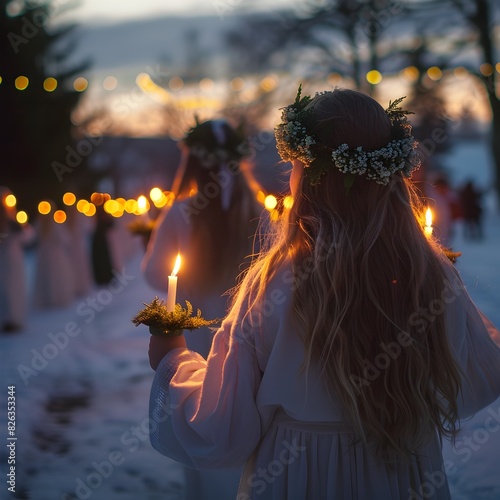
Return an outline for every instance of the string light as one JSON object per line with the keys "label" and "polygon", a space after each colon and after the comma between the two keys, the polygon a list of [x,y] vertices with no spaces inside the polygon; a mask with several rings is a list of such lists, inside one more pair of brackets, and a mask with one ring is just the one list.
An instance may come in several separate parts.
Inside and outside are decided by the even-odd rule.
{"label": "string light", "polygon": [[370,84],[375,85],[379,84],[382,80],[383,78],[381,73],[377,70],[369,70],[366,75],[366,79]]}
{"label": "string light", "polygon": [[28,216],[26,212],[24,211],[18,211],[16,215],[16,221],[21,224],[25,224],[28,220]]}
{"label": "string light", "polygon": [[16,89],[20,90],[24,90],[28,87],[29,83],[29,79],[25,76],[18,76],[15,80],[15,85]]}
{"label": "string light", "polygon": [[41,201],[38,205],[38,210],[40,214],[45,215],[49,214],[52,208],[50,203],[46,201]]}
{"label": "string light", "polygon": [[427,76],[433,81],[437,81],[441,79],[443,75],[443,74],[442,70],[438,67],[434,66],[427,69]]}
{"label": "string light", "polygon": [[74,205],[76,201],[76,197],[73,193],[69,192],[68,192],[63,195],[63,203],[68,206],[70,206]]}
{"label": "string light", "polygon": [[52,77],[49,77],[44,80],[43,85],[44,90],[48,92],[53,92],[57,87],[58,83],[56,79]]}
{"label": "string light", "polygon": [[7,207],[11,208],[15,206],[17,202],[17,201],[16,197],[12,194],[8,194],[5,198],[4,202]]}

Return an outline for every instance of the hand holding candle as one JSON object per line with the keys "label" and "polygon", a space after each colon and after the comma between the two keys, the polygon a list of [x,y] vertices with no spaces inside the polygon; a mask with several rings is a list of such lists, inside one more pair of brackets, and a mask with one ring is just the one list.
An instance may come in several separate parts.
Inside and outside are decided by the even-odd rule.
{"label": "hand holding candle", "polygon": [[161,336],[176,337],[181,336],[184,329],[192,330],[213,325],[213,324],[220,323],[220,319],[207,320],[203,318],[199,309],[193,315],[193,306],[186,300],[186,308],[182,307],[179,303],[176,308],[177,276],[180,267],[181,259],[179,254],[176,259],[173,271],[168,278],[168,292],[166,304],[156,296],[150,304],[144,303],[145,307],[132,318],[132,322],[137,326],[141,324],[148,326],[151,335]]}
{"label": "hand holding candle", "polygon": [[168,289],[167,294],[166,307],[168,312],[173,312],[175,309],[176,300],[177,282],[177,274],[179,270],[181,261],[180,254],[178,254],[175,263],[172,273],[168,278]]}

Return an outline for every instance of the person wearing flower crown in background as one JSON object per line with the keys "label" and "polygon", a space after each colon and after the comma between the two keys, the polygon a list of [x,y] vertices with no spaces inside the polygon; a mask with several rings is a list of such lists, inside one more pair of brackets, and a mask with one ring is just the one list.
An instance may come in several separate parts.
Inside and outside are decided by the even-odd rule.
{"label": "person wearing flower crown in background", "polygon": [[[243,136],[226,121],[221,119],[205,121],[193,127],[180,144],[182,151],[181,162],[171,190],[177,195],[173,206],[165,208],[154,228],[142,265],[147,282],[165,295],[167,290],[167,277],[171,272],[177,254],[181,253],[182,261],[178,282],[177,301],[184,305],[184,300],[189,300],[195,309],[200,308],[206,318],[222,318],[227,314],[228,299],[225,293],[235,285],[237,276],[242,272],[245,259],[253,253],[253,238],[261,211],[254,194],[249,186],[241,163],[248,148]],[[236,470],[207,475],[203,471],[198,474],[188,470],[186,482],[188,489],[187,497],[199,500],[217,498],[221,500],[234,499],[241,470]],[[206,358],[211,347],[214,331],[206,327],[185,334],[190,349]]]}
{"label": "person wearing flower crown in background", "polygon": [[409,178],[419,163],[411,128],[398,99],[385,110],[370,96],[344,88],[301,98],[300,87],[296,101],[283,110],[282,123],[276,127],[277,145],[283,160],[293,162],[289,186],[295,201],[248,270],[235,293],[232,308],[214,338],[208,361],[186,348],[184,337],[150,337],[149,360],[156,373],[150,396],[150,416],[157,424],[151,435],[152,445],[161,453],[189,465],[207,469],[245,463],[237,499],[353,499],[450,498],[439,438],[456,435],[462,420],[494,401],[500,394],[500,350],[490,337],[499,333],[474,305],[453,265],[436,242],[425,235],[420,218],[422,207]]}

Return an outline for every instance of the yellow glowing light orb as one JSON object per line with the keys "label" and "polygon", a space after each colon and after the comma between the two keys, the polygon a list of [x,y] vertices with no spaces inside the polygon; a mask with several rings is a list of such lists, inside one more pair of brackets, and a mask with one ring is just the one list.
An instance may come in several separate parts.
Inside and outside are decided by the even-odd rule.
{"label": "yellow glowing light orb", "polygon": [[371,70],[367,72],[366,76],[366,80],[371,84],[375,85],[379,84],[382,80],[383,78],[381,73],[377,70]]}
{"label": "yellow glowing light orb", "polygon": [[84,213],[88,209],[89,203],[87,200],[82,199],[77,202],[76,207],[79,212]]}
{"label": "yellow glowing light orb", "polygon": [[15,80],[15,85],[16,89],[20,90],[24,90],[28,87],[29,83],[29,79],[25,76],[18,76]]}
{"label": "yellow glowing light orb", "polygon": [[400,75],[405,79],[410,82],[414,82],[417,81],[420,75],[420,72],[417,67],[413,66],[409,66],[400,71]]}
{"label": "yellow glowing light orb", "polygon": [[50,203],[46,201],[41,201],[38,205],[38,210],[40,214],[45,215],[46,215],[50,213],[52,208]]}
{"label": "yellow glowing light orb", "polygon": [[96,206],[92,203],[88,203],[84,212],[83,211],[84,215],[85,215],[89,217],[94,216],[96,213]]}
{"label": "yellow glowing light orb", "polygon": [[134,213],[137,209],[137,201],[134,199],[128,199],[125,204],[124,209],[127,213]]}
{"label": "yellow glowing light orb", "polygon": [[67,217],[65,212],[62,210],[57,210],[56,212],[55,210],[53,217],[55,222],[61,224],[65,222]]}
{"label": "yellow glowing light orb", "polygon": [[279,220],[279,214],[278,210],[273,209],[270,214],[270,217],[271,221],[275,222]]}
{"label": "yellow glowing light orb", "polygon": [[154,201],[154,203],[155,207],[160,208],[164,207],[168,203],[169,199],[166,195],[162,193],[160,199]]}
{"label": "yellow glowing light orb", "polygon": [[278,79],[275,76],[271,75],[267,76],[261,80],[260,84],[260,88],[265,92],[269,92],[273,90],[277,87],[278,83]]}
{"label": "yellow glowing light orb", "polygon": [[79,78],[76,78],[73,85],[74,89],[78,92],[82,92],[86,90],[88,87],[88,80],[82,77],[77,77]]}
{"label": "yellow glowing light orb", "polygon": [[434,66],[427,69],[427,76],[433,81],[437,81],[441,79],[443,75],[443,74],[442,70],[438,67]]}
{"label": "yellow glowing light orb", "polygon": [[116,212],[120,210],[120,206],[118,202],[116,200],[110,199],[104,203],[104,210],[108,213],[112,215]]}
{"label": "yellow glowing light orb", "polygon": [[6,196],[4,202],[7,207],[13,207],[16,205],[17,201],[16,197],[12,194],[10,194]]}
{"label": "yellow glowing light orb", "polygon": [[264,192],[260,190],[257,193],[257,197],[256,197],[258,202],[262,204],[264,204],[266,196]]}
{"label": "yellow glowing light orb", "polygon": [[116,198],[116,200],[119,205],[121,211],[123,211],[126,203],[126,200],[124,198],[120,197]]}
{"label": "yellow glowing light orb", "polygon": [[48,92],[53,92],[57,87],[58,83],[56,79],[52,77],[49,77],[44,80],[43,85],[44,90]]}
{"label": "yellow glowing light orb", "polygon": [[160,188],[156,187],[155,187],[151,189],[149,195],[150,195],[150,199],[154,202],[161,200],[164,195]]}
{"label": "yellow glowing light orb", "polygon": [[293,205],[294,201],[293,197],[290,195],[286,195],[283,201],[283,206],[287,209],[291,209]]}
{"label": "yellow glowing light orb", "polygon": [[19,211],[16,215],[16,221],[21,224],[24,224],[28,221],[28,217],[26,212],[24,211]]}
{"label": "yellow glowing light orb", "polygon": [[273,195],[267,195],[264,201],[264,205],[266,209],[270,211],[274,209],[277,205],[277,200],[275,196]]}
{"label": "yellow glowing light orb", "polygon": [[70,206],[74,205],[76,201],[76,197],[74,193],[68,192],[63,195],[63,203],[68,206]]}
{"label": "yellow glowing light orb", "polygon": [[137,200],[138,206],[138,211],[141,213],[145,213],[149,208],[149,203],[147,199],[144,195],[140,195]]}

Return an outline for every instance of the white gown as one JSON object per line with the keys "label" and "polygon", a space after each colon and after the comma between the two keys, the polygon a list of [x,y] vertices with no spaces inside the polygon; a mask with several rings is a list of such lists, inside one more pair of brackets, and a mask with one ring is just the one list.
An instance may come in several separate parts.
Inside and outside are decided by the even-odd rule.
{"label": "white gown", "polygon": [[27,231],[19,227],[18,231],[13,229],[0,236],[0,329],[4,323],[9,323],[23,328],[26,319],[27,301],[26,279],[25,272],[24,251],[23,246],[28,242]]}
{"label": "white gown", "polygon": [[[44,220],[39,229],[39,238],[37,248],[37,254],[33,300],[34,305],[39,308],[66,307],[76,298],[76,290],[75,275],[70,256],[70,237],[67,229],[64,224],[59,224],[51,220]],[[51,217],[47,215],[41,217]]]}
{"label": "white gown", "polygon": [[[304,355],[304,347],[290,320],[292,294],[285,274],[292,268],[287,263],[267,285],[266,307],[261,316],[253,316],[253,327],[242,321],[244,310],[232,310],[216,334],[208,360],[187,349],[174,349],[163,358],[156,372],[151,391],[150,414],[152,424],[151,443],[159,452],[187,465],[202,468],[213,468],[245,465],[237,500],[250,499],[297,500],[302,499],[329,500],[422,498],[418,490],[434,476],[435,485],[427,498],[450,499],[439,440],[435,435],[407,466],[399,465],[392,468],[374,460],[363,446],[352,444],[353,433],[349,422],[343,422],[341,404],[329,398],[317,368],[312,366],[308,374],[300,371]],[[468,295],[455,269],[447,270],[453,287],[446,297],[446,325],[452,350],[466,377],[460,400],[460,417],[465,418],[494,401],[500,394],[500,350],[490,338],[497,330],[485,322]]]}

